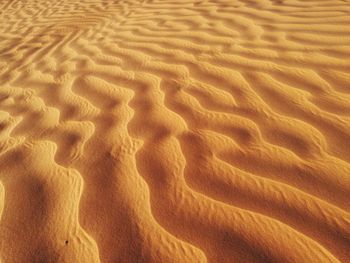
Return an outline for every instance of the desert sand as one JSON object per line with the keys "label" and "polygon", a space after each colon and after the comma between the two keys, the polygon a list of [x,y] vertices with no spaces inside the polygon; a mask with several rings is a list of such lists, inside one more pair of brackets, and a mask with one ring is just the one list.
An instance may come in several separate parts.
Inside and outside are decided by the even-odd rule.
{"label": "desert sand", "polygon": [[5,263],[49,263],[54,262],[81,263],[132,263],[259,262],[294,263],[350,262],[350,0],[83,0],[1,0],[0,5],[0,262]]}

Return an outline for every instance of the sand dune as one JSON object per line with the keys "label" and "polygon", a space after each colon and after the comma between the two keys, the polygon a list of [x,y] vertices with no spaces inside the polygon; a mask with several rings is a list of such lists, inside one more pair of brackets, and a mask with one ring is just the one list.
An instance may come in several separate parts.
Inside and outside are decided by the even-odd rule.
{"label": "sand dune", "polygon": [[40,262],[160,262],[318,262],[350,262],[350,0],[120,0],[116,1],[36,0],[5,0],[0,2],[0,261],[5,263]]}

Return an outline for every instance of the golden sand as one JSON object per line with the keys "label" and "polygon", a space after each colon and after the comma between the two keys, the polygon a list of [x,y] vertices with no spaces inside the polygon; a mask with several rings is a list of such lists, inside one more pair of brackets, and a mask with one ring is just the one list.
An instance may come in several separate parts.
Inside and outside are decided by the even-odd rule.
{"label": "golden sand", "polygon": [[261,262],[294,263],[350,262],[350,0],[93,0],[1,0],[0,5],[0,262],[5,263],[47,263],[56,262],[79,263],[130,263]]}

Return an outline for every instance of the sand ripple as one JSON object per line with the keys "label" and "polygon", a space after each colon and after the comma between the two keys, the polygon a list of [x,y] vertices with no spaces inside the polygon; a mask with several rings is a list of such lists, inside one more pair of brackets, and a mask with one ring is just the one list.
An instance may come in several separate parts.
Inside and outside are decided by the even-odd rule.
{"label": "sand ripple", "polygon": [[350,0],[340,0],[122,0],[118,1],[34,0],[7,0],[0,3],[0,262],[19,262],[267,262],[349,262],[350,250]]}

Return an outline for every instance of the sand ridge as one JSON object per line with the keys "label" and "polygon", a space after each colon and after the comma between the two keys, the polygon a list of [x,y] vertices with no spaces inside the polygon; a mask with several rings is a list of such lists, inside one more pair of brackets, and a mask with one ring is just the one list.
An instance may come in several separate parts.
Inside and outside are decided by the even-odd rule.
{"label": "sand ridge", "polygon": [[89,1],[7,0],[0,3],[0,262],[333,262],[348,262],[350,255],[350,18],[350,0],[176,0],[151,0]]}

